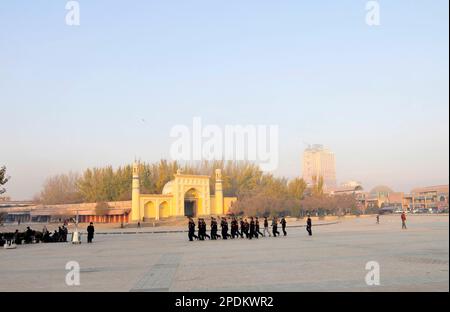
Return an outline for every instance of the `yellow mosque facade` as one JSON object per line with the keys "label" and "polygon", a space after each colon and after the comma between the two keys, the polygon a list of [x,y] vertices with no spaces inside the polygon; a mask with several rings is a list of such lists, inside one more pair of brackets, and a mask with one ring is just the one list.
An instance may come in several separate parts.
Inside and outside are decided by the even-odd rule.
{"label": "yellow mosque facade", "polygon": [[222,174],[220,169],[215,169],[215,194],[211,196],[210,189],[210,177],[205,175],[198,175],[184,174],[179,171],[174,175],[174,179],[168,182],[164,187],[161,194],[141,194],[140,189],[139,166],[136,162],[133,166],[132,197],[131,222],[158,220],[171,217],[182,217],[189,216],[193,217],[215,215],[225,215],[230,211],[232,204],[238,199],[235,197],[223,197]]}

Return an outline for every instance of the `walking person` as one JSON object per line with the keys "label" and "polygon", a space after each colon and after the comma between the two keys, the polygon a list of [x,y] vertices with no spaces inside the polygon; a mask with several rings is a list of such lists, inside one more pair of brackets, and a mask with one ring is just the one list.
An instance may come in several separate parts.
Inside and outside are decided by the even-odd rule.
{"label": "walking person", "polygon": [[255,233],[255,223],[253,217],[251,217],[250,220],[250,224],[249,226],[250,230],[249,237],[247,238],[252,239],[254,237],[258,238],[257,237]]}
{"label": "walking person", "polygon": [[264,232],[263,230],[264,236],[263,234],[264,238],[266,235],[266,231],[268,235],[270,238],[271,236],[269,229],[269,226],[268,222],[267,217],[264,217]]}
{"label": "walking person", "polygon": [[283,216],[281,221],[282,229],[284,236],[287,236],[286,227],[286,223],[287,223],[285,218]]}
{"label": "walking person", "polygon": [[377,214],[376,219],[376,224],[380,224],[380,216],[381,215]]}
{"label": "walking person", "polygon": [[231,222],[231,237],[232,239],[240,237],[238,227],[238,222],[236,218],[234,216]]}
{"label": "walking person", "polygon": [[310,215],[308,215],[307,224],[306,229],[310,237],[311,235],[312,237],[312,221],[310,217]]}
{"label": "walking person", "polygon": [[245,232],[245,223],[243,219],[241,217],[240,222],[240,236],[242,239]]}
{"label": "walking person", "polygon": [[235,220],[235,224],[236,238],[237,238],[241,237],[242,239],[242,232],[239,231],[239,224],[240,224],[236,217],[233,219]]}
{"label": "walking person", "polygon": [[202,219],[202,228],[203,236],[211,240],[211,238],[207,233],[207,226],[205,221],[202,217],[201,221]]}
{"label": "walking person", "polygon": [[211,238],[212,240],[216,240],[219,236],[220,239],[220,235],[217,234],[218,226],[217,227],[217,222],[213,216],[211,219]]}
{"label": "walking person", "polygon": [[256,217],[255,222],[255,231],[257,236],[259,235],[264,236],[264,234],[260,232],[260,228],[259,221],[258,217]]}
{"label": "walking person", "polygon": [[246,218],[244,221],[244,231],[246,238],[249,238],[249,223]]}
{"label": "walking person", "polygon": [[90,224],[87,228],[87,234],[88,232],[87,241],[88,243],[92,243],[93,237],[94,239],[94,234],[95,230],[94,226],[92,222],[90,222]]}
{"label": "walking person", "polygon": [[196,239],[198,239],[198,236],[195,235],[195,223],[191,217],[189,217],[188,230],[188,235],[189,241],[193,241],[194,237]]}
{"label": "walking person", "polygon": [[198,232],[198,240],[204,240],[204,238],[202,230],[202,225],[200,217],[197,222]]}
{"label": "walking person", "polygon": [[402,229],[407,229],[406,222],[406,213],[404,212],[403,211],[401,215],[402,225]]}
{"label": "walking person", "polygon": [[228,233],[228,222],[227,222],[225,217],[223,217],[221,222],[222,238],[222,239],[227,240],[230,235]]}
{"label": "walking person", "polygon": [[277,220],[275,216],[272,221],[272,233],[275,238],[278,235],[276,234],[280,235],[280,234],[277,229],[278,227]]}

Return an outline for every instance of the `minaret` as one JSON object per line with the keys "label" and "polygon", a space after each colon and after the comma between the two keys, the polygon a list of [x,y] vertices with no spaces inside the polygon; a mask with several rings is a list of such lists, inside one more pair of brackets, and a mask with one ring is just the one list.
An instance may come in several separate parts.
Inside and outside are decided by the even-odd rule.
{"label": "minaret", "polygon": [[139,163],[135,162],[133,164],[133,168],[132,189],[132,204],[131,217],[130,221],[133,222],[137,222],[141,220],[140,211],[140,190],[139,169]]}
{"label": "minaret", "polygon": [[216,214],[224,214],[223,195],[222,180],[222,176],[221,169],[216,169],[215,172],[215,210]]}

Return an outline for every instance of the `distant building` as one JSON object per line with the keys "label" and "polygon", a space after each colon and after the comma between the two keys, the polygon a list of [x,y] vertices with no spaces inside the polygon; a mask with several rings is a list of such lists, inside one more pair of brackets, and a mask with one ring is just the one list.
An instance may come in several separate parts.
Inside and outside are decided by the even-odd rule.
{"label": "distant building", "polygon": [[410,194],[406,194],[404,197],[404,207],[412,211],[423,209],[428,210],[430,209],[440,211],[445,210],[449,208],[449,185],[439,185],[435,186],[431,186],[412,189]]}
{"label": "distant building", "polygon": [[166,183],[161,194],[142,194],[140,191],[140,184],[139,167],[136,162],[133,166],[133,182],[131,218],[130,221],[135,222],[142,221],[159,220],[163,218],[174,217],[183,217],[187,216],[192,217],[228,214],[237,198],[223,196],[222,175],[221,169],[215,169],[215,195],[210,195],[210,176],[202,175],[183,174],[180,170],[174,175],[174,179]]}
{"label": "distant building", "polygon": [[349,181],[343,183],[338,187],[329,187],[325,192],[326,194],[333,195],[340,195],[345,194],[350,195],[354,195],[358,194],[363,193],[363,187],[361,183],[356,181]]}
{"label": "distant building", "polygon": [[325,188],[331,188],[336,187],[336,174],[335,157],[334,153],[329,150],[324,148],[323,145],[315,144],[305,149],[303,156],[303,178],[307,184],[314,185],[318,180],[321,176],[323,179]]}
{"label": "distant building", "polygon": [[11,198],[7,196],[0,196],[0,202],[7,202],[11,201]]}
{"label": "distant building", "polygon": [[430,211],[441,212],[449,209],[449,205],[449,185],[444,185],[432,186],[413,189],[408,195],[402,192],[395,192],[390,188],[380,184],[367,193],[359,193],[357,198],[360,203],[365,209],[370,208],[390,208],[394,210],[401,210],[414,212],[419,211]]}

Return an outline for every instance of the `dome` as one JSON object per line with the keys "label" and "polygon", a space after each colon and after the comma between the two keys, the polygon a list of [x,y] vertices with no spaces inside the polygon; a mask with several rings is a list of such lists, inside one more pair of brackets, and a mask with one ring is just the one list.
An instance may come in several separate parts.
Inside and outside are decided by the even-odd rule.
{"label": "dome", "polygon": [[163,196],[164,195],[172,194],[172,191],[174,180],[172,180],[168,182],[164,185],[162,192]]}
{"label": "dome", "polygon": [[371,194],[388,193],[393,193],[393,190],[387,186],[383,185],[379,185],[375,187],[370,191]]}

